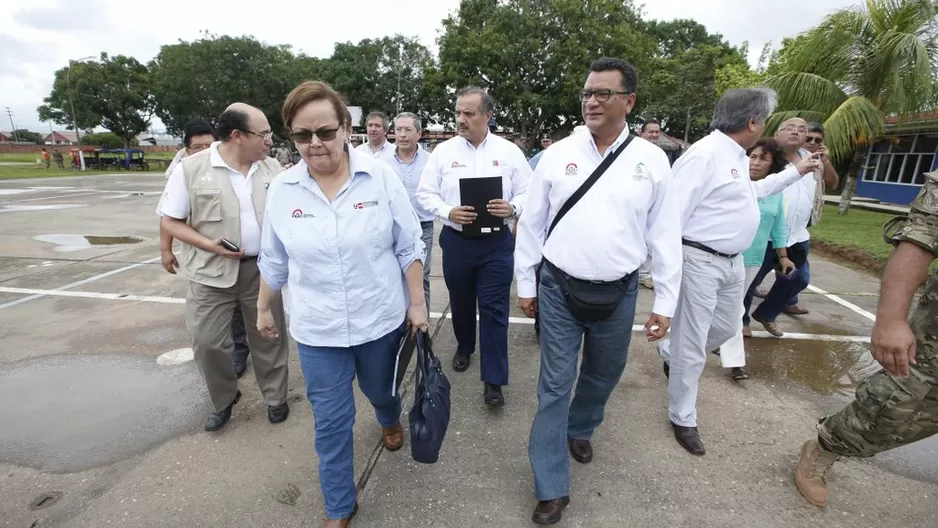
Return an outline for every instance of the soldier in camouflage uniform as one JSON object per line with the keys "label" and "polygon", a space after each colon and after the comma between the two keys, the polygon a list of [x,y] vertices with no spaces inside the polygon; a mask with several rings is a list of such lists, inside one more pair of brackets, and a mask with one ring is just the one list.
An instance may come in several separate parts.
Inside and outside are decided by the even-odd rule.
{"label": "soldier in camouflage uniform", "polygon": [[926,183],[912,204],[907,217],[898,217],[884,225],[884,238],[896,247],[884,271],[876,319],[871,338],[871,353],[884,369],[858,386],[854,402],[839,412],[823,419],[818,424],[818,437],[803,443],[795,477],[797,488],[809,502],[819,507],[827,506],[828,498],[826,474],[839,457],[870,457],[878,453],[924,439],[938,433],[938,276],[931,276],[910,319],[906,321],[913,296],[927,274],[929,265],[938,255],[938,172],[926,173]]}

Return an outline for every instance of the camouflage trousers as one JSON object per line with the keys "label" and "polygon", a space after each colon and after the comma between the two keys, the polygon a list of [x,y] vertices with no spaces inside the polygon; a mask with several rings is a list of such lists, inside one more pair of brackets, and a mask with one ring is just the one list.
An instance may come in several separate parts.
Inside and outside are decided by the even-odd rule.
{"label": "camouflage trousers", "polygon": [[839,412],[822,419],[818,424],[819,441],[826,449],[842,456],[855,457],[869,457],[881,452],[912,443],[938,433],[938,276],[931,276],[909,322],[916,338],[916,365],[910,365],[910,375],[906,378],[896,377],[884,370],[866,380],[857,387],[855,401]]}

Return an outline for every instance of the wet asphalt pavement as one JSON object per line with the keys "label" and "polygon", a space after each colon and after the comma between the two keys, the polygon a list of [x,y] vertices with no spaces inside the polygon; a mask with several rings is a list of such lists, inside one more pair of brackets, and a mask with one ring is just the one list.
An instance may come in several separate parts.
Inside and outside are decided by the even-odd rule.
{"label": "wet asphalt pavement", "polygon": [[196,429],[211,410],[200,374],[192,362],[176,366],[159,366],[151,358],[99,356],[56,356],[20,362],[0,368],[0,425],[0,461],[59,473],[80,471],[114,462],[144,452],[168,439]]}

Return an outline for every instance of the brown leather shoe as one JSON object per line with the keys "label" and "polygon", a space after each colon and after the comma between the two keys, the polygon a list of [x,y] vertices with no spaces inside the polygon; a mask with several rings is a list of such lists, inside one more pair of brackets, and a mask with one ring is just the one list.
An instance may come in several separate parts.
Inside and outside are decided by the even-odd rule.
{"label": "brown leather shoe", "polygon": [[382,428],[382,440],[385,448],[391,452],[399,450],[402,446],[404,441],[402,425],[399,423],[394,426],[389,428]]}
{"label": "brown leather shoe", "polygon": [[751,316],[752,320],[753,320],[762,324],[766,331],[772,335],[776,337],[783,337],[784,333],[780,330],[775,322],[766,321],[756,317],[757,316]]}
{"label": "brown leather shoe", "polygon": [[792,305],[785,308],[784,313],[790,315],[805,315],[809,314],[809,311],[800,307],[796,305]]}
{"label": "brown leather shoe", "polygon": [[562,517],[562,512],[564,508],[568,506],[570,501],[568,495],[560,498],[547,501],[539,501],[532,515],[532,520],[535,524],[542,525],[549,525],[554,524],[560,521]]}
{"label": "brown leather shoe", "polygon": [[706,452],[700,439],[697,427],[685,427],[672,423],[675,438],[680,445],[691,454],[698,456],[703,456]]}
{"label": "brown leather shoe", "polygon": [[573,458],[578,462],[584,464],[591,462],[593,455],[591,444],[589,440],[577,439],[568,438],[568,444],[569,450]]}
{"label": "brown leather shoe", "polygon": [[323,521],[321,528],[344,528],[348,526],[351,520],[356,514],[359,507],[356,501],[353,511],[346,518],[337,520],[330,520],[328,519]]}

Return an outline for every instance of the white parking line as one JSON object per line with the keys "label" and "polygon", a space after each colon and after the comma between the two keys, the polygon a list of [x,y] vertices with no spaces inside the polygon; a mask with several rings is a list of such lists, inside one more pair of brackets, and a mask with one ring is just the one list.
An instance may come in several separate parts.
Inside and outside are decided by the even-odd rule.
{"label": "white parking line", "polygon": [[808,284],[807,289],[811,291],[825,296],[833,301],[870,320],[874,322],[876,321],[875,315],[852,303],[843,299],[836,295],[831,294],[821,289]]}
{"label": "white parking line", "polygon": [[[0,310],[21,304],[49,295],[61,295],[64,293],[83,293],[81,292],[65,292],[63,291],[86,284],[127,271],[137,268],[144,265],[160,261],[161,257],[156,257],[151,259],[96,275],[61,287],[50,290],[30,290],[31,295],[27,297],[8,302],[4,304],[0,304]],[[19,290],[18,288],[4,288],[4,290],[10,289]],[[21,293],[15,291],[7,293]]]}
{"label": "white parking line", "polygon": [[[26,294],[31,296],[4,305],[0,305],[0,309],[30,300],[44,296],[52,296],[108,300],[129,301],[169,304],[184,304],[186,299],[179,297],[157,296],[80,291],[64,291],[65,288],[72,287],[137,267],[156,260],[151,260],[87,279],[59,289],[51,290],[9,287],[0,287],[0,293]],[[753,337],[790,340],[811,340],[820,341],[869,343],[870,338],[866,336],[836,335],[800,333],[787,333],[781,338],[774,338],[767,332],[753,331]],[[535,320],[524,317],[509,317],[509,323],[514,324],[533,325]],[[438,312],[429,312],[430,319],[439,319],[445,315]],[[633,332],[643,332],[643,325],[632,325]],[[446,319],[452,319],[452,314],[447,312]]]}

